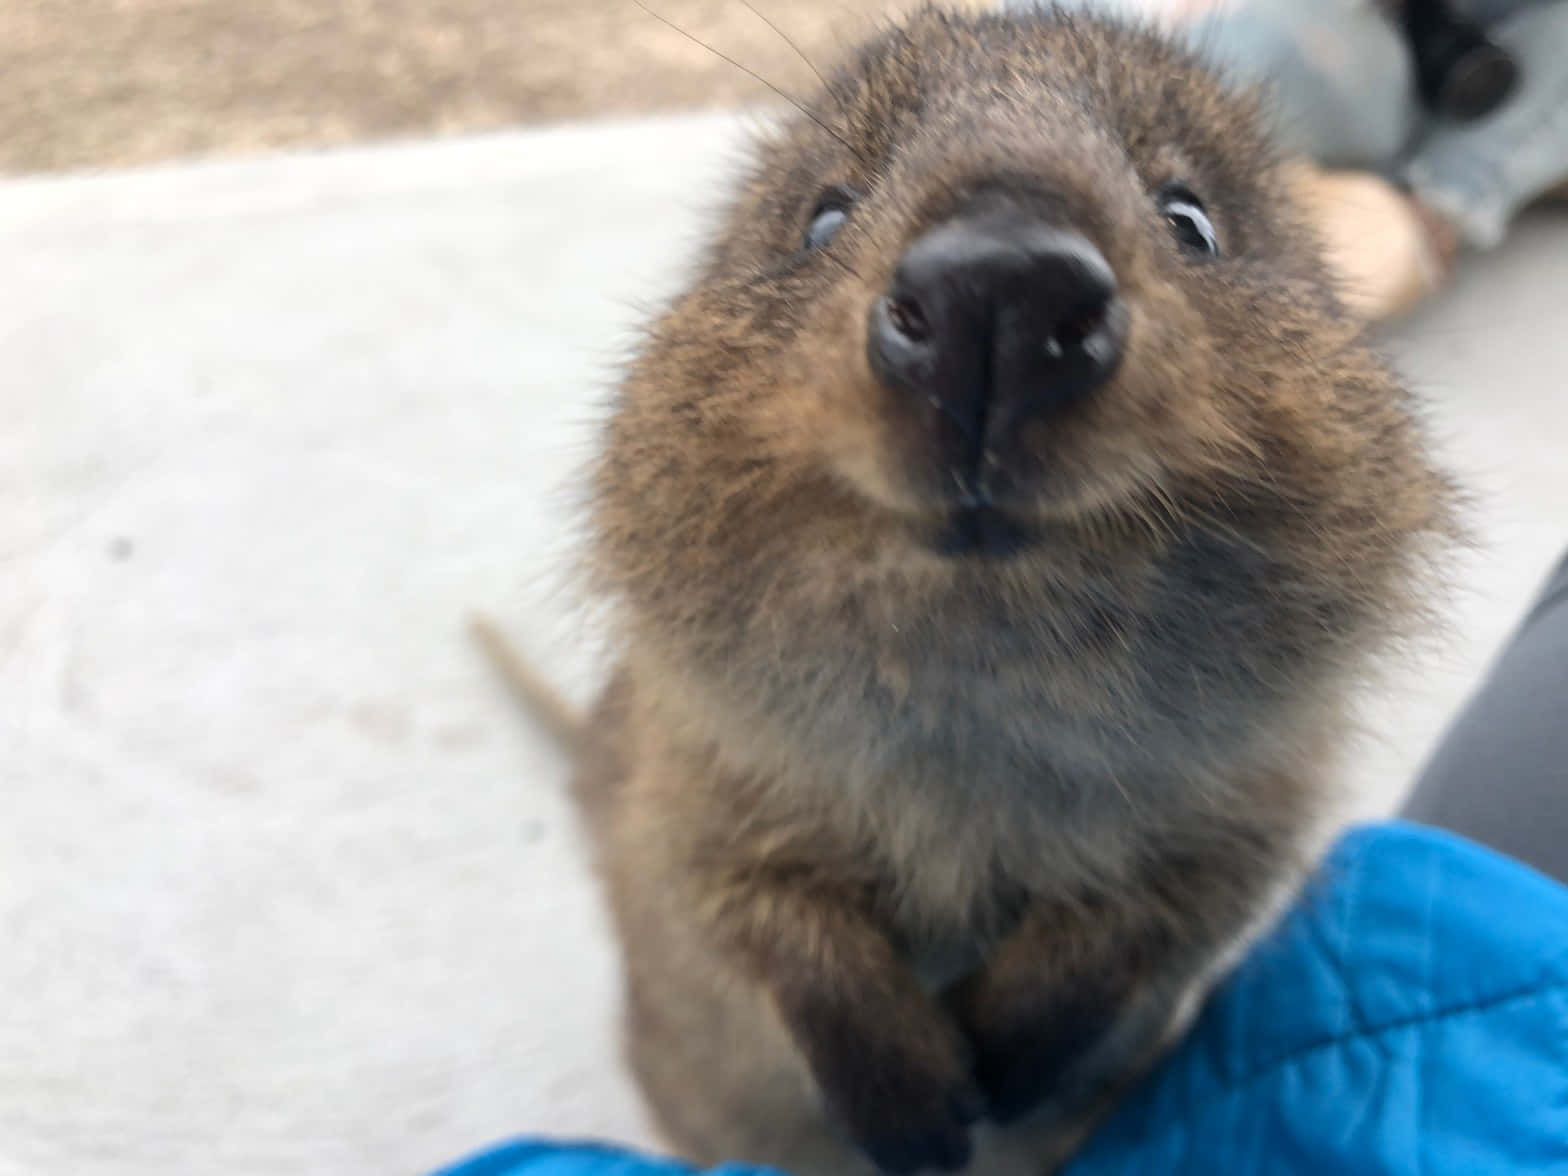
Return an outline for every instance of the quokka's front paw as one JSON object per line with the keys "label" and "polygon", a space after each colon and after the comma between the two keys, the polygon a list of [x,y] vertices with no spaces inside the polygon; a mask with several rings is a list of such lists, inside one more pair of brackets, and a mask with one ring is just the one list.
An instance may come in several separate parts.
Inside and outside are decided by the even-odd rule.
{"label": "quokka's front paw", "polygon": [[971,1157],[970,1127],[985,1115],[984,1099],[971,1075],[969,1054],[961,1036],[950,1023],[935,1018],[921,1031],[889,1032],[890,1025],[873,1021],[857,1030],[822,1035],[810,1050],[813,1069],[831,1110],[853,1140],[883,1172],[899,1176],[926,1170],[955,1171],[965,1166]]}
{"label": "quokka's front paw", "polygon": [[1005,991],[988,983],[983,974],[955,992],[951,1004],[973,1050],[975,1078],[984,1094],[991,1119],[1004,1124],[1021,1118],[1049,1100],[1081,1094],[1066,1087],[1076,1086],[1082,1062],[1099,1047],[1123,1010],[1123,1003],[1110,991],[1095,985],[1079,985],[1068,991]]}

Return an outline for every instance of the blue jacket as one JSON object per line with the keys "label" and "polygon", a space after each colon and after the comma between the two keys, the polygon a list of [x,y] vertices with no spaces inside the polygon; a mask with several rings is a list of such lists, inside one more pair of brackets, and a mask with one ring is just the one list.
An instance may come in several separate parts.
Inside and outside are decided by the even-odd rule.
{"label": "blue jacket", "polygon": [[[1455,837],[1402,823],[1362,828],[1343,839],[1296,907],[1213,998],[1185,1044],[1110,1119],[1068,1169],[1068,1176],[1212,1176],[1290,1173],[1335,1176],[1568,1176],[1568,890],[1524,867]],[[594,1145],[524,1142],[493,1150],[441,1176],[684,1176],[684,1166]]]}

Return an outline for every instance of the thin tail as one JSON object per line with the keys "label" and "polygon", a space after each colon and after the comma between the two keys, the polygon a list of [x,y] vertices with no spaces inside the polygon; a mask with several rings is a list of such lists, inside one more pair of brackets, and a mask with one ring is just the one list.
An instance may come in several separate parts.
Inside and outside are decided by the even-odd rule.
{"label": "thin tail", "polygon": [[575,760],[585,748],[588,725],[586,716],[568,701],[526,662],[496,623],[482,614],[470,618],[470,633],[526,711]]}

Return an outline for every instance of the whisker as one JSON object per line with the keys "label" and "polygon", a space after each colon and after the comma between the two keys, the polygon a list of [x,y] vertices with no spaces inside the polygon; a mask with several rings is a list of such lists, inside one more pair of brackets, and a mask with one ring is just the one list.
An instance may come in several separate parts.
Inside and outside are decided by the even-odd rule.
{"label": "whisker", "polygon": [[847,139],[799,101],[760,74],[684,29],[677,24],[651,8],[641,0],[630,0],[641,10],[692,42],[766,86],[838,142],[859,159],[860,154]]}
{"label": "whisker", "polygon": [[858,280],[864,281],[861,275],[851,266],[848,263],[837,257],[831,252],[831,248],[822,251],[820,255],[833,262]]}
{"label": "whisker", "polygon": [[814,74],[823,88],[831,94],[831,88],[827,80],[817,67],[792,38],[764,13],[747,0],[739,0],[740,3],[774,32]]}

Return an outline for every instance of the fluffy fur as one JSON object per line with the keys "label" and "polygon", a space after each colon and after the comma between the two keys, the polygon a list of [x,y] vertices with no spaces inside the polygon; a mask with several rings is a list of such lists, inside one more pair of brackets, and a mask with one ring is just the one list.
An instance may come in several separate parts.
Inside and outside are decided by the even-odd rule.
{"label": "fluffy fur", "polygon": [[[1300,876],[1306,831],[1322,816],[1349,683],[1370,653],[1418,609],[1424,561],[1449,528],[1450,489],[1431,465],[1408,397],[1343,313],[1253,110],[1156,35],[1058,14],[971,17],[926,10],[864,48],[802,114],[764,141],[689,290],[652,327],[618,394],[593,482],[593,573],[612,606],[619,669],[593,717],[579,782],[626,956],[628,1053],[671,1142],[693,1160],[769,1162],[802,1176],[935,1167],[1048,1171],[1126,1083],[1160,1055],[1245,936]],[[1132,323],[1127,353],[1112,382],[1065,414],[1026,425],[1009,452],[1007,509],[1031,541],[1006,557],[933,543],[953,509],[947,471],[929,461],[922,417],[875,382],[864,355],[867,314],[910,241],[983,190],[1028,203],[1089,237],[1114,268]],[[1174,180],[1200,194],[1218,228],[1222,257],[1195,259],[1174,240],[1152,194]],[[860,194],[847,223],[825,251],[801,248],[818,193],[833,184]]]}

